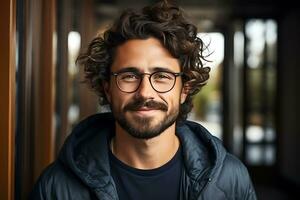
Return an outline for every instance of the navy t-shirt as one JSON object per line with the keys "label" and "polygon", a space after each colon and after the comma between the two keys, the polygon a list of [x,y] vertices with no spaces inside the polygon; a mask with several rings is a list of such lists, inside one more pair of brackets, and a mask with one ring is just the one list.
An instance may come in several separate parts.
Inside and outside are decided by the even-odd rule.
{"label": "navy t-shirt", "polygon": [[115,182],[117,189],[118,195],[120,200],[175,200],[179,199],[180,183],[181,174],[182,168],[182,163],[181,148],[179,148],[177,152],[173,158],[168,162],[162,166],[158,168],[147,170],[137,169],[129,166],[119,160],[110,152],[111,170],[112,176]]}

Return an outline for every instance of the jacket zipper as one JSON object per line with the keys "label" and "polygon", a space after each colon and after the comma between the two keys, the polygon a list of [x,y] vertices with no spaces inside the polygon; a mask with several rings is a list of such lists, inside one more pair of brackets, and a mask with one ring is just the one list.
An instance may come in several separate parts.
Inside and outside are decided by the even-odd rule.
{"label": "jacket zipper", "polygon": [[208,186],[209,184],[212,180],[212,178],[208,178],[205,184],[199,192],[197,196],[196,195],[197,199],[205,190]]}

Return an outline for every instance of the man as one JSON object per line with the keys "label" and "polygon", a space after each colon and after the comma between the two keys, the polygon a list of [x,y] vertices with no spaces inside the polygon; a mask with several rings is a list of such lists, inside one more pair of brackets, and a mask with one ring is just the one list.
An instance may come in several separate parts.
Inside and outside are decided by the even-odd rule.
{"label": "man", "polygon": [[103,36],[99,36],[91,42],[86,53],[81,55],[78,60],[85,68],[86,80],[99,96],[102,104],[109,103],[112,113],[96,114],[82,121],[73,131],[66,141],[57,160],[46,169],[38,180],[32,193],[32,199],[62,199],[141,200],[168,200],[185,199],[194,200],[257,199],[246,168],[240,161],[223,148],[221,142],[200,125],[186,120],[186,116],[191,109],[191,98],[207,82],[209,75],[209,68],[203,66],[202,62],[205,58],[202,54],[204,46],[201,40],[197,36],[197,30],[195,26],[186,20],[181,9],[167,2],[163,1],[136,11],[130,10],[124,11],[120,17],[111,28],[106,31]]}

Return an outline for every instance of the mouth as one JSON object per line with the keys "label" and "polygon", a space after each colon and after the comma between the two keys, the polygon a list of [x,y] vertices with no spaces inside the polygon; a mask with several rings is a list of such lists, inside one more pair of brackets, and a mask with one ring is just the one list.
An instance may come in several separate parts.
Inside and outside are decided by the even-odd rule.
{"label": "mouth", "polygon": [[159,109],[156,109],[144,106],[145,107],[141,107],[137,109],[135,110],[137,111],[146,111],[157,110]]}
{"label": "mouth", "polygon": [[153,108],[146,107],[142,107],[138,108],[131,111],[139,115],[144,115],[142,116],[147,115],[152,115],[156,113],[157,111],[161,111],[161,110]]}
{"label": "mouth", "polygon": [[168,108],[167,105],[166,105],[162,103],[153,101],[154,100],[147,101],[140,99],[141,100],[137,100],[128,104],[124,107],[124,112],[128,111],[135,114],[142,115],[152,115],[158,111],[161,112],[167,112]]}

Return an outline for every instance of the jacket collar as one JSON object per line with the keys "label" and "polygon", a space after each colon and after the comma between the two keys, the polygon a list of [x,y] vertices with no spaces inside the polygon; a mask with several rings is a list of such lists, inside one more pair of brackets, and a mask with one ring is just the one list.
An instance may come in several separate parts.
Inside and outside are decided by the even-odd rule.
{"label": "jacket collar", "polygon": [[[117,199],[114,184],[110,175],[110,167],[108,153],[108,143],[110,138],[114,133],[114,119],[111,113],[103,113],[91,116],[84,120],[75,127],[73,131],[67,139],[59,155],[59,160],[76,174],[85,184],[91,188],[105,188],[109,192],[111,196]],[[199,182],[212,176],[218,171],[225,156],[225,151],[222,146],[220,141],[214,137],[202,126],[193,122],[187,121],[177,126],[176,133],[179,138],[182,145],[184,162],[187,174],[193,182]]]}

